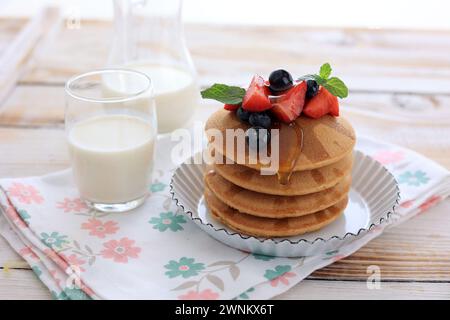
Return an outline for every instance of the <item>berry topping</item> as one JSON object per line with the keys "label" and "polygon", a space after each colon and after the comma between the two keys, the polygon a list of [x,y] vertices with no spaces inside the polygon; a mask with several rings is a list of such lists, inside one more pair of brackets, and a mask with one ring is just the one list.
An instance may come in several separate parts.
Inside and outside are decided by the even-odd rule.
{"label": "berry topping", "polygon": [[319,118],[327,114],[330,114],[334,116],[339,116],[339,105],[337,97],[331,94],[328,90],[323,87],[321,87],[317,95],[311,99],[307,102],[304,109],[303,108],[303,113],[308,116],[315,119]]}
{"label": "berry topping", "polygon": [[307,80],[307,85],[306,98],[309,99],[310,99],[317,95],[318,91],[319,91],[319,87],[318,83],[314,80]]}
{"label": "berry topping", "polygon": [[293,79],[290,73],[285,70],[281,69],[279,69],[272,72],[269,77],[269,83],[270,88],[273,93],[278,93],[286,90],[292,87],[293,83]]}
{"label": "berry topping", "polygon": [[281,121],[287,123],[294,121],[301,113],[304,105],[305,99],[305,95],[307,88],[306,82],[302,81],[284,94],[275,98],[274,102],[272,103],[273,107],[270,111]]}
{"label": "berry topping", "polygon": [[255,75],[253,78],[251,83],[243,99],[242,105],[243,109],[248,111],[255,112],[259,112],[267,110],[272,107],[271,103],[268,97],[270,92],[267,86],[265,85],[264,80],[261,76]]}
{"label": "berry topping", "polygon": [[266,148],[270,140],[270,134],[269,130],[266,129],[261,127],[252,127],[246,130],[246,141],[250,148],[254,149],[255,150],[259,150],[263,148]]}
{"label": "berry topping", "polygon": [[236,112],[238,119],[244,122],[248,122],[249,120],[249,118],[252,113],[243,109],[242,107],[239,107]]}
{"label": "berry topping", "polygon": [[255,127],[260,127],[268,129],[271,127],[271,120],[270,116],[266,113],[252,113],[249,118],[249,124]]}
{"label": "berry topping", "polygon": [[237,110],[240,106],[240,104],[226,104],[224,105],[224,109],[225,109],[229,111],[233,111]]}
{"label": "berry topping", "polygon": [[280,69],[273,71],[267,81],[258,75],[254,76],[247,90],[237,86],[233,86],[217,83],[200,92],[203,98],[216,100],[224,104],[224,109],[235,112],[240,121],[247,122],[256,127],[270,128],[272,121],[271,116],[273,115],[282,122],[289,123],[293,121],[303,112],[309,117],[318,118],[326,114],[330,114],[334,116],[339,116],[339,104],[337,98],[346,98],[348,94],[348,89],[344,82],[337,77],[331,75],[332,69],[329,63],[325,63],[321,66],[318,74],[308,74],[300,77],[294,82],[292,76],[286,70]]}

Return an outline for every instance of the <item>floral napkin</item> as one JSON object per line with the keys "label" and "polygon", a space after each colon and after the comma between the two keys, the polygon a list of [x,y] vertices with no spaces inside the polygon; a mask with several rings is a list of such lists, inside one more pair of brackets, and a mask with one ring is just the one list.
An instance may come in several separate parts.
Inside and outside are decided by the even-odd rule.
{"label": "floral napkin", "polygon": [[[35,273],[57,299],[267,299],[284,292],[314,271],[353,253],[368,242],[382,233],[385,226],[376,228],[361,238],[338,250],[300,258],[278,258],[248,253],[233,249],[211,238],[180,212],[171,199],[168,188],[176,164],[171,162],[169,156],[173,143],[167,138],[158,141],[156,176],[150,188],[153,194],[142,207],[126,214],[106,214],[89,210],[79,198],[69,170],[39,177],[0,180],[0,233],[9,243],[30,265]],[[390,227],[425,210],[450,195],[450,173],[432,161],[411,151],[360,137],[357,148],[372,156],[384,165],[395,175],[400,186],[402,199],[395,222]]]}

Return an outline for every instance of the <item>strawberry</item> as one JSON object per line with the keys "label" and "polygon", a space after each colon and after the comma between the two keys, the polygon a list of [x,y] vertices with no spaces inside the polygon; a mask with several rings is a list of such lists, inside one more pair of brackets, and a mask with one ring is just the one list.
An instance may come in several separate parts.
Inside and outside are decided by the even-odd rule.
{"label": "strawberry", "polygon": [[329,104],[330,114],[333,116],[338,117],[339,115],[339,105],[338,98],[335,96],[329,93],[329,91],[327,91],[329,95]]}
{"label": "strawberry", "polygon": [[240,106],[242,104],[224,104],[224,109],[229,111],[233,111],[237,110]]}
{"label": "strawberry", "polygon": [[273,103],[272,113],[282,122],[289,123],[295,120],[301,113],[304,105],[307,86],[305,81],[301,82],[290,89],[282,95],[275,98],[276,99]]}
{"label": "strawberry", "polygon": [[247,90],[242,103],[242,109],[253,112],[261,112],[272,108],[272,105],[269,99],[270,90],[265,84],[264,80],[260,75],[255,75],[252,80],[248,89]]}
{"label": "strawberry", "polygon": [[327,90],[324,88],[322,86],[316,96],[307,101],[303,110],[303,113],[308,116],[315,119],[319,118],[327,114],[330,114],[334,116],[339,116],[339,105],[337,97],[333,95]]}

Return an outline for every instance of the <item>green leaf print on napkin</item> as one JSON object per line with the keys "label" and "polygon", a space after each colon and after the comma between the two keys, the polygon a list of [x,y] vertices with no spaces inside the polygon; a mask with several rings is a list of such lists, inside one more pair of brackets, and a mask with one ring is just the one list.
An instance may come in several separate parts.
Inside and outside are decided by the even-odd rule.
{"label": "green leaf print on napkin", "polygon": [[423,184],[426,184],[430,179],[424,171],[418,170],[414,172],[408,171],[407,171],[400,175],[398,180],[399,184],[406,184],[412,186],[419,186]]}
{"label": "green leaf print on napkin", "polygon": [[58,300],[69,300],[69,299],[65,293],[64,292],[60,292],[58,293],[54,291],[52,291],[51,294],[53,298],[53,299]]}
{"label": "green leaf print on napkin", "polygon": [[159,217],[152,217],[149,223],[154,225],[153,228],[163,232],[169,229],[172,231],[177,232],[175,231],[183,230],[183,228],[180,224],[186,223],[184,216],[180,215],[176,215],[172,212],[171,211],[167,212],[162,212]]}
{"label": "green leaf print on napkin", "polygon": [[269,280],[272,280],[282,275],[291,270],[291,266],[287,265],[279,265],[274,268],[276,269],[269,269],[265,271],[264,277]]}
{"label": "green leaf print on napkin", "polygon": [[167,185],[163,183],[159,182],[154,182],[156,183],[151,184],[150,189],[151,192],[156,192],[163,191],[166,187]]}
{"label": "green leaf print on napkin", "polygon": [[232,300],[242,299],[246,300],[250,299],[249,295],[248,294],[256,290],[252,287],[250,288],[244,292],[242,293],[237,297]]}
{"label": "green leaf print on napkin", "polygon": [[65,288],[64,291],[65,295],[71,300],[92,300],[84,291],[78,288],[74,287],[75,288]]}
{"label": "green leaf print on napkin", "polygon": [[256,260],[269,261],[275,259],[275,257],[271,256],[264,255],[260,254],[253,254],[253,256]]}
{"label": "green leaf print on napkin", "polygon": [[41,269],[37,266],[34,266],[31,268],[34,273],[35,273],[37,277],[39,277],[43,274],[42,273]]}
{"label": "green leaf print on napkin", "polygon": [[92,298],[87,295],[84,291],[74,286],[73,288],[66,288],[62,291],[58,293],[54,291],[51,292],[52,297],[56,300],[92,300]]}
{"label": "green leaf print on napkin", "polygon": [[204,263],[195,263],[195,258],[190,258],[182,257],[178,262],[174,260],[170,260],[164,267],[169,270],[164,273],[170,278],[173,278],[179,276],[184,277],[182,278],[187,278],[198,275],[200,271],[205,269]]}
{"label": "green leaf print on napkin", "polygon": [[276,287],[277,285],[281,283],[285,285],[289,284],[289,278],[295,277],[295,273],[291,272],[292,267],[288,265],[278,265],[273,269],[269,269],[265,271],[264,277],[269,280],[272,287]]}
{"label": "green leaf print on napkin", "polygon": [[54,248],[61,248],[65,244],[69,242],[66,240],[67,236],[63,235],[61,235],[57,232],[53,232],[50,234],[44,232],[42,233],[41,234],[41,239],[44,244],[53,249]]}
{"label": "green leaf print on napkin", "polygon": [[31,217],[26,210],[21,209],[17,211],[20,216],[24,222],[28,225],[29,224],[29,220]]}

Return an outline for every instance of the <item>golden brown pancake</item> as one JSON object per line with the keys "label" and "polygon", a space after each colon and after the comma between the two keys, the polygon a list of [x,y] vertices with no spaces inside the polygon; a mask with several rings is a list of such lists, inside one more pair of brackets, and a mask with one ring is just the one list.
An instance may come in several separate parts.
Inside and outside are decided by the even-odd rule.
{"label": "golden brown pancake", "polygon": [[[326,115],[318,119],[312,119],[305,116],[298,117],[295,121],[296,126],[302,130],[303,135],[301,151],[295,162],[294,171],[309,170],[325,166],[343,159],[346,155],[350,154],[355,144],[355,134],[353,129],[349,122],[342,117],[334,117],[330,115]],[[221,143],[212,138],[212,134],[208,130],[215,129],[221,132],[225,140],[226,134],[226,129],[240,129],[245,130],[249,128],[248,124],[244,123],[237,118],[234,112],[221,109],[210,116],[206,123],[205,129],[206,133],[212,144],[215,150],[236,162],[239,158],[235,151],[225,149],[225,141]],[[260,163],[254,164],[249,163],[248,151],[245,155],[245,163],[239,163],[257,169],[261,169],[262,165]],[[287,156],[280,153],[280,159],[285,159]]]}
{"label": "golden brown pancake", "polygon": [[281,218],[302,216],[324,209],[333,205],[346,197],[350,189],[351,181],[351,177],[347,176],[335,186],[320,192],[297,196],[287,196],[269,195],[244,189],[228,181],[214,171],[210,171],[205,176],[205,181],[206,185],[216,197],[229,206],[241,212],[257,216],[271,218]]}
{"label": "golden brown pancake", "polygon": [[348,199],[347,197],[336,204],[326,209],[310,214],[299,217],[277,219],[258,217],[240,212],[230,207],[221,201],[215,196],[211,192],[208,188],[205,188],[205,199],[212,215],[221,222],[231,228],[241,233],[261,237],[280,237],[298,235],[317,230],[334,221],[341,215],[347,205]]}
{"label": "golden brown pancake", "polygon": [[337,162],[321,168],[303,171],[298,171],[293,173],[288,184],[284,185],[279,183],[277,175],[261,175],[260,171],[252,169],[242,165],[234,164],[218,164],[214,165],[214,170],[218,172],[222,177],[235,184],[245,189],[267,194],[287,196],[301,195],[318,192],[329,188],[335,185],[346,176],[350,174],[352,167],[353,156],[351,153]]}

